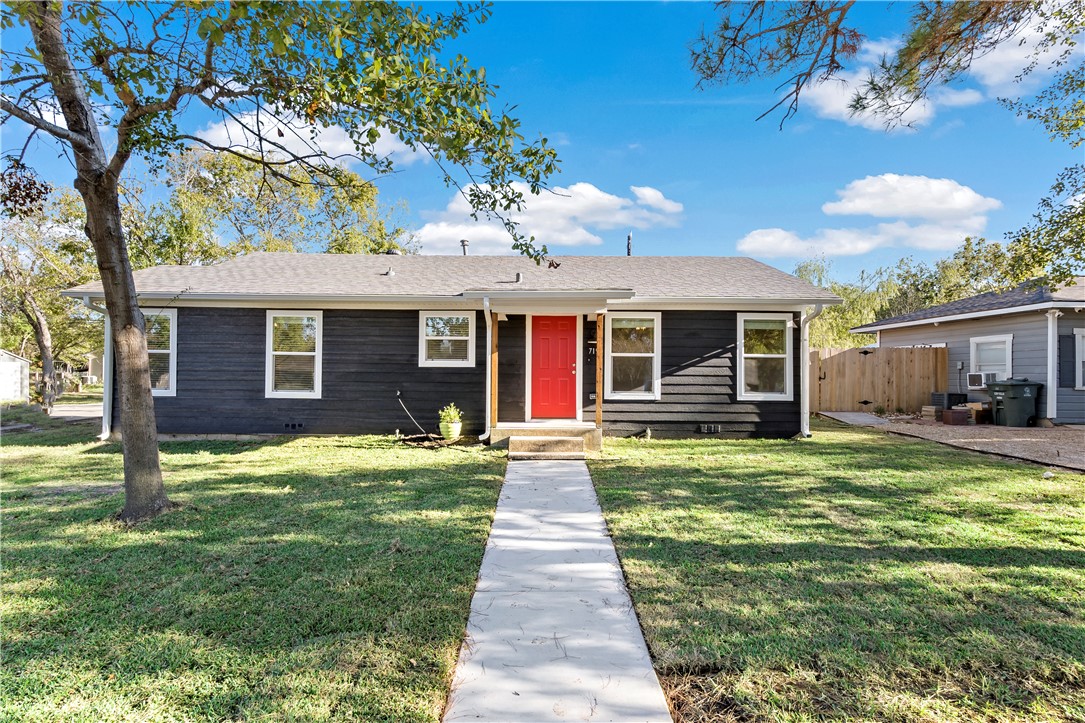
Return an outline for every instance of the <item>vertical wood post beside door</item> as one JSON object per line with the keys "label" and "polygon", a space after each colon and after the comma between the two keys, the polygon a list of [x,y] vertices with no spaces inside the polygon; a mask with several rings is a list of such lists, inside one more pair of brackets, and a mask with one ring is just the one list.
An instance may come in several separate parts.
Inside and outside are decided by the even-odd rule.
{"label": "vertical wood post beside door", "polygon": [[489,396],[491,427],[496,427],[498,423],[498,336],[499,325],[498,320],[499,315],[495,312],[491,312],[491,340],[490,357],[491,373],[490,377],[491,381]]}
{"label": "vertical wood post beside door", "polygon": [[603,380],[604,328],[604,314],[597,314],[596,323],[596,338],[595,401],[595,424],[598,429],[602,429],[602,402],[604,393]]}

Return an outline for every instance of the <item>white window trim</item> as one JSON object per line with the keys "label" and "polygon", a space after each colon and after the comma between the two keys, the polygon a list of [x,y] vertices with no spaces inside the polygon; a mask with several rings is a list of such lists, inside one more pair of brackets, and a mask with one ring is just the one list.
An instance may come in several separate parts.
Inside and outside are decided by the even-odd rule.
{"label": "white window trim", "polygon": [[1085,373],[1083,373],[1083,361],[1085,361],[1085,328],[1074,328],[1073,332],[1075,339],[1075,352],[1074,356],[1075,372],[1075,390],[1085,390]]}
{"label": "white window trim", "polygon": [[[170,385],[168,389],[158,389],[151,387],[152,396],[167,397],[176,396],[177,384],[176,370],[177,364],[177,308],[145,308],[141,310],[145,317],[163,316],[170,319],[170,338],[168,355],[170,359],[169,370]],[[153,351],[148,348],[148,355],[168,353],[163,351]]]}
{"label": "white window trim", "polygon": [[[993,335],[978,337],[971,337],[969,340],[969,369],[970,373],[979,373],[976,362],[976,346],[981,343],[1005,342],[1006,369],[1004,378],[1008,379],[1012,377],[1012,346],[1013,334],[1003,334],[1001,335]],[[970,390],[982,390],[986,389],[986,385],[981,386],[966,386]]]}
{"label": "white window trim", "polygon": [[[322,335],[323,328],[322,311],[314,310],[266,310],[265,367],[265,398],[319,399],[322,395]],[[280,316],[290,316],[315,317],[317,325],[315,353],[305,352],[273,352],[273,326],[274,318]],[[310,391],[278,391],[274,389],[273,357],[275,353],[282,355],[314,356],[314,389]]]}
{"label": "white window trim", "polygon": [[[612,312],[605,315],[604,346],[604,367],[605,385],[604,400],[659,400],[661,396],[661,312]],[[613,381],[612,366],[613,354],[611,341],[613,319],[631,318],[635,319],[646,318],[652,319],[654,325],[652,358],[653,362],[653,392],[614,391],[612,387]],[[622,357],[648,357],[648,353],[618,353]]]}
{"label": "white window trim", "polygon": [[[789,313],[738,313],[737,318],[737,374],[736,399],[742,401],[794,401],[794,361],[793,338],[794,316]],[[744,325],[747,320],[782,320],[786,322],[785,329],[785,392],[745,392],[744,361],[747,356],[744,349]],[[749,358],[779,358],[780,355],[751,354]]]}
{"label": "white window trim", "polygon": [[[475,331],[475,318],[476,314],[474,310],[465,310],[461,311],[450,310],[446,311],[419,311],[419,346],[418,367],[474,367],[476,342]],[[460,339],[464,337],[426,337],[426,317],[449,317],[451,316],[466,316],[468,320],[468,360],[429,360],[426,356],[426,344],[427,338],[440,339]]]}

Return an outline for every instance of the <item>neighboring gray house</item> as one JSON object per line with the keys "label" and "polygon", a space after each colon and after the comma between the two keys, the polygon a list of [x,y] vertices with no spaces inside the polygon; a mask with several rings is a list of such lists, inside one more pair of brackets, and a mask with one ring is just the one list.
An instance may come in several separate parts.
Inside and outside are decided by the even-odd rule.
{"label": "neighboring gray house", "polygon": [[[407,410],[429,429],[435,428],[438,409],[453,401],[465,412],[464,432],[499,440],[521,430],[581,434],[597,442],[602,434],[636,434],[650,427],[653,434],[788,437],[806,431],[806,323],[811,309],[839,302],[838,296],[749,258],[695,257],[556,257],[540,266],[525,257],[279,254],[256,253],[209,266],[165,266],[135,271],[136,288],[147,318],[150,363],[159,433],[413,433]],[[91,306],[103,302],[100,282],[65,291]],[[106,394],[105,433],[120,422],[114,395]],[[111,350],[106,347],[105,384],[113,390]]]}
{"label": "neighboring gray house", "polygon": [[5,350],[0,350],[0,401],[18,401],[25,402],[29,401],[30,385],[29,381],[30,367],[29,360]]}
{"label": "neighboring gray house", "polygon": [[850,331],[857,333],[877,333],[879,347],[948,346],[950,392],[967,393],[971,401],[987,401],[984,379],[1024,378],[1045,384],[1040,394],[1038,415],[1059,423],[1085,423],[1085,277],[1077,277],[1071,284],[1053,292],[1046,288],[1030,288],[1027,283],[1005,293],[987,293],[861,326]]}

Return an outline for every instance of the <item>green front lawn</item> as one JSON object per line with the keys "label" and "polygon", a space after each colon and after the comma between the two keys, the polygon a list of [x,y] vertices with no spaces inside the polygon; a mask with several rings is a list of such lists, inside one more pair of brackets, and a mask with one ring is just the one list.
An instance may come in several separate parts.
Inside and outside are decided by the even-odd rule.
{"label": "green front lawn", "polygon": [[1064,473],[1044,481],[1043,469],[868,431],[824,425],[807,441],[607,441],[607,457],[589,464],[655,663],[682,721],[858,719],[885,721],[1026,721],[1085,720],[1085,476]]}
{"label": "green front lawn", "polygon": [[263,442],[163,443],[162,459],[169,495],[181,507],[131,530],[110,520],[122,505],[119,446],[94,442],[95,425],[79,424],[3,438],[3,660],[0,669],[0,720],[40,721],[289,720],[433,721],[440,718],[505,466],[496,453],[478,449],[413,450],[384,437],[279,438]]}

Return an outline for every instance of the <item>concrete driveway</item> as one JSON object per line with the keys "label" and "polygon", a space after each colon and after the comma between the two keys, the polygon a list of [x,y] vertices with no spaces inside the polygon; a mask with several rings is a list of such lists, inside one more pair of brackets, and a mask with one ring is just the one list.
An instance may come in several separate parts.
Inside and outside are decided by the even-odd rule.
{"label": "concrete driveway", "polygon": [[886,420],[879,418],[877,425],[863,418],[874,415],[856,414],[851,421],[836,413],[828,416],[842,422],[863,426],[870,426],[887,432],[925,439],[956,447],[1085,472],[1085,425],[1061,425],[1053,427],[1037,427],[1019,428],[990,425],[946,425],[936,421],[920,419],[902,420]]}

